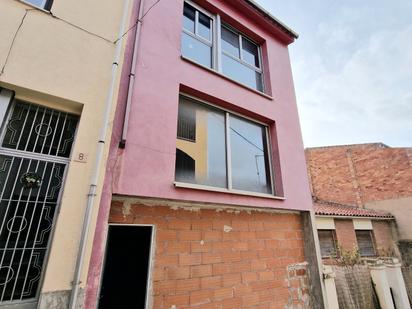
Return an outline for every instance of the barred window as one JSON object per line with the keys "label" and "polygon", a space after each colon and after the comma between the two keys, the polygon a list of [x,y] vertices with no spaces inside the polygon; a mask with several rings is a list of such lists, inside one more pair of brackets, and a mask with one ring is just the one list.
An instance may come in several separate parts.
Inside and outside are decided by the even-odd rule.
{"label": "barred window", "polygon": [[318,235],[320,244],[321,252],[322,257],[329,257],[335,254],[337,249],[336,246],[336,242],[335,231],[333,230],[318,230]]}
{"label": "barred window", "polygon": [[376,254],[375,249],[372,232],[371,230],[355,230],[359,251],[361,256],[375,256]]}

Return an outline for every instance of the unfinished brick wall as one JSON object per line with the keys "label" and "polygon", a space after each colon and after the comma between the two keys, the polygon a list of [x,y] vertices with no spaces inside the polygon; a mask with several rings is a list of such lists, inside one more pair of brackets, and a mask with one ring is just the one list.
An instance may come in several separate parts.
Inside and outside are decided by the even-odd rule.
{"label": "unfinished brick wall", "polygon": [[162,206],[146,206],[139,204],[130,205],[123,202],[113,201],[109,222],[118,223],[151,224],[156,225],[156,237],[153,276],[153,308],[160,309],[205,308],[245,308],[249,309],[260,308],[308,308],[307,270],[296,269],[292,276],[289,268],[298,263],[304,262],[302,225],[300,215],[291,213],[245,212],[205,209],[185,209]]}
{"label": "unfinished brick wall", "polygon": [[346,150],[341,148],[323,148],[321,149],[309,149],[305,151],[306,155],[307,165],[309,172],[312,191],[312,195],[313,195],[322,200],[335,202],[352,205],[357,205],[357,192],[352,182],[352,176],[348,161]]}
{"label": "unfinished brick wall", "polygon": [[374,201],[391,199],[412,196],[412,167],[408,153],[408,148],[387,148],[387,149],[360,151],[358,150],[354,152],[354,164],[356,168],[356,174],[360,184],[363,203]]}
{"label": "unfinished brick wall", "polygon": [[374,220],[372,222],[375,241],[376,247],[377,250],[380,255],[386,255],[391,254],[393,250],[394,244],[392,236],[391,222],[388,221]]}
{"label": "unfinished brick wall", "polygon": [[289,265],[287,270],[288,272],[289,301],[285,309],[304,308],[309,308],[311,305],[311,299],[309,291],[310,290],[309,273],[308,263],[304,263]]}
{"label": "unfinished brick wall", "polygon": [[380,144],[366,144],[366,145],[314,148],[306,150],[306,156],[309,173],[312,184],[312,192],[318,199],[352,205],[363,205],[367,202],[406,197],[412,196],[412,179],[411,148],[385,148]]}
{"label": "unfinished brick wall", "polygon": [[336,219],[334,220],[335,224],[335,231],[338,244],[344,249],[347,250],[353,250],[357,245],[356,235],[355,232],[353,222],[351,219]]}

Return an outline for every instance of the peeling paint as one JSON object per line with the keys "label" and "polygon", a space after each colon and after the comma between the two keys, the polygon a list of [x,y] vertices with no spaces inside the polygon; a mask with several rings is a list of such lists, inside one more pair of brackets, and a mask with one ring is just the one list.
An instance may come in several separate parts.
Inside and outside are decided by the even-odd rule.
{"label": "peeling paint", "polygon": [[130,215],[131,205],[128,203],[124,203],[123,205],[122,212],[124,216],[126,216]]}

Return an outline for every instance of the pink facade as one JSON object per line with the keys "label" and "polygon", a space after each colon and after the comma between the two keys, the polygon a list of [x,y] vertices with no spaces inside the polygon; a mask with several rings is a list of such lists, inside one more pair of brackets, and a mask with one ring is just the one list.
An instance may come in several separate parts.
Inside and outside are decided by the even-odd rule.
{"label": "pink facade", "polygon": [[[241,11],[221,1],[209,1],[208,6],[213,7],[213,13],[219,12],[222,18],[258,41],[263,42],[262,48],[265,67],[265,87],[271,89],[272,99],[258,94],[223,77],[181,58],[182,7],[183,1],[162,1],[145,17],[142,29],[139,51],[136,81],[127,136],[127,142],[117,167],[114,194],[241,205],[245,206],[268,207],[303,210],[312,207],[308,188],[304,156],[287,45],[281,41],[283,32],[276,36],[276,30],[273,26],[264,28],[256,22],[257,17],[249,18],[251,11]],[[174,188],[178,98],[181,90],[214,104],[264,122],[270,125],[274,162],[279,158],[279,167],[275,168],[276,185],[283,188],[285,200],[278,200],[196,190]]]}
{"label": "pink facade", "polygon": [[[159,1],[144,18],[139,43],[134,94],[132,101],[125,149],[118,148],[123,122],[128,80],[128,70],[127,65],[123,74],[106,179],[94,242],[87,287],[86,308],[92,308],[97,295],[109,209],[112,195],[152,198],[254,207],[264,207],[294,210],[310,210],[312,205],[308,182],[288,49],[294,38],[266,18],[244,0],[228,1],[209,0],[196,2],[211,13],[220,15],[224,21],[261,44],[264,79],[266,95],[261,94],[181,57],[181,43],[183,0]],[[275,184],[278,194],[285,199],[270,198],[175,187],[175,160],[179,93],[185,93],[226,109],[267,124],[270,130]],[[130,61],[132,50],[132,35],[130,35],[125,61]],[[155,1],[146,1],[144,13]],[[132,20],[136,19],[136,11]]]}

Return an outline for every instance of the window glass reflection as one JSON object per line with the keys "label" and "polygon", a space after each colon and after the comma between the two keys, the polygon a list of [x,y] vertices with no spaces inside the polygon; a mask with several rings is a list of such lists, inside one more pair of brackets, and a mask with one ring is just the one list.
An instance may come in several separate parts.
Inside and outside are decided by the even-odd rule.
{"label": "window glass reflection", "polygon": [[259,60],[259,56],[258,49],[257,45],[242,37],[242,59],[246,62],[258,68],[260,67]]}
{"label": "window glass reflection", "polygon": [[252,122],[230,115],[230,133],[232,185],[234,189],[264,193],[272,193],[270,177],[269,168],[269,163],[267,154],[266,131],[264,127]]}
{"label": "window glass reflection", "polygon": [[239,36],[231,31],[224,27],[222,27],[221,30],[222,46],[222,50],[238,58],[240,57],[239,50]]}
{"label": "window glass reflection", "polygon": [[183,32],[182,35],[182,54],[187,57],[207,67],[211,67],[212,63],[211,56],[211,47],[203,43],[187,34]]}
{"label": "window glass reflection", "polygon": [[263,88],[261,74],[241,63],[222,53],[222,69],[224,74],[243,84],[263,92]]}
{"label": "window glass reflection", "polygon": [[209,41],[211,41],[211,19],[202,13],[199,12],[198,34],[199,35]]}
{"label": "window glass reflection", "polygon": [[194,33],[195,25],[195,9],[187,4],[186,2],[184,5],[183,21],[183,25],[184,29],[185,29],[193,33]]}
{"label": "window glass reflection", "polygon": [[191,133],[185,134],[182,130],[178,134],[176,145],[176,171],[175,175],[176,181],[226,188],[227,186],[226,163],[225,119],[225,114],[220,111],[204,105],[194,103],[188,99],[181,97],[179,105],[178,123],[186,122],[185,128],[191,128],[195,127],[195,130],[189,129],[190,132],[195,132],[195,138],[188,139],[184,139],[178,136],[190,136]]}

